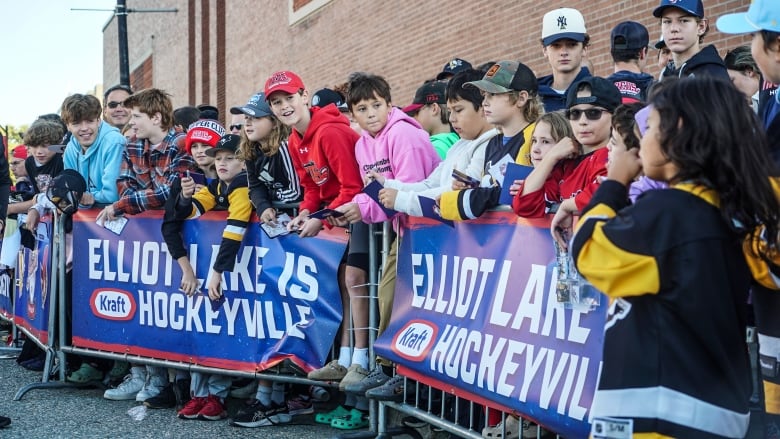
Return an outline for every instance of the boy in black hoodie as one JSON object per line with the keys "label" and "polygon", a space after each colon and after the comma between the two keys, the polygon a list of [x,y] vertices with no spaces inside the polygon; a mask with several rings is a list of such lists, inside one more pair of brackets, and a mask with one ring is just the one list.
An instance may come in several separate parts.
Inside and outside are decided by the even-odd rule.
{"label": "boy in black hoodie", "polygon": [[704,37],[709,29],[708,21],[704,16],[704,8],[701,0],[661,0],[660,4],[653,12],[654,16],[661,19],[662,33],[664,41],[672,53],[672,62],[662,71],[661,80],[668,77],[681,77],[701,75],[708,75],[730,81],[726,68],[714,45],[701,46]]}

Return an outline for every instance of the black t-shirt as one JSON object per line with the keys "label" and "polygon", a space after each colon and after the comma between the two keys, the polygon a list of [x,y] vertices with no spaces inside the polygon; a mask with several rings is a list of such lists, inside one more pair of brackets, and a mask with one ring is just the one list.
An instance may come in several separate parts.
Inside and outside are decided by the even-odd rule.
{"label": "black t-shirt", "polygon": [[25,161],[25,168],[30,179],[33,183],[33,188],[36,193],[44,193],[53,179],[62,172],[64,168],[62,154],[56,154],[49,162],[37,167],[34,157],[28,157]]}

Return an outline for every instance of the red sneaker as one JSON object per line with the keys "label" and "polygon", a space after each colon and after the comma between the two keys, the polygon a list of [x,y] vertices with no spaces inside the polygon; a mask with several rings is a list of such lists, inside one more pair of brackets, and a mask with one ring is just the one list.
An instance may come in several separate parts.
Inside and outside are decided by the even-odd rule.
{"label": "red sneaker", "polygon": [[200,410],[197,415],[199,419],[216,421],[227,417],[227,413],[222,402],[221,402],[220,398],[214,395],[209,395],[206,399],[206,403]]}
{"label": "red sneaker", "polygon": [[197,419],[200,412],[207,403],[209,398],[203,397],[193,397],[182,409],[178,411],[178,417],[182,419]]}

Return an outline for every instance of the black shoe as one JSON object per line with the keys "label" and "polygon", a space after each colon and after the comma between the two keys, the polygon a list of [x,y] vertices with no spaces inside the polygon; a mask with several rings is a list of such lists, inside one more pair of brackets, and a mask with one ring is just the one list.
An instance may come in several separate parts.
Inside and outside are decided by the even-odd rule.
{"label": "black shoe", "polygon": [[0,428],[4,428],[10,425],[11,423],[11,419],[7,417],[3,416],[0,416]]}
{"label": "black shoe", "polygon": [[159,409],[172,408],[176,407],[177,401],[176,395],[174,389],[174,385],[170,383],[162,389],[159,394],[144,401],[145,406],[152,409]]}

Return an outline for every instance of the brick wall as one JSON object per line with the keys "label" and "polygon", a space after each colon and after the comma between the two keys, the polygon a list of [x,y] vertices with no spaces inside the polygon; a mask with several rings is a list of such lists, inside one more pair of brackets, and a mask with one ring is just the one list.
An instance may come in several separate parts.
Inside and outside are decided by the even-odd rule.
{"label": "brick wall", "polygon": [[[305,18],[290,25],[291,0],[166,0],[164,7],[178,7],[178,13],[128,14],[128,29],[130,69],[135,69],[150,55],[154,55],[153,84],[172,93],[175,107],[206,102],[219,105],[223,114],[231,106],[245,103],[249,96],[260,89],[269,74],[278,69],[291,69],[299,73],[311,90],[343,82],[350,71],[362,70],[384,75],[391,84],[395,105],[403,105],[411,101],[415,89],[427,78],[433,77],[450,58],[459,56],[477,65],[489,60],[514,59],[526,63],[539,75],[550,73],[540,46],[541,18],[546,11],[559,7],[574,7],[583,12],[592,43],[588,54],[597,74],[605,76],[612,72],[609,54],[609,34],[612,27],[622,20],[636,20],[647,26],[653,42],[660,36],[660,22],[650,14],[658,1],[638,0],[579,0],[540,2],[509,0],[474,0],[464,3],[436,0],[426,2],[347,0],[332,0]],[[750,0],[704,0],[712,28],[704,43],[715,43],[722,55],[729,49],[749,41],[747,36],[725,36],[715,31],[714,20],[723,13],[746,10]],[[118,82],[118,67],[116,21],[112,20],[104,29],[104,83],[109,86]],[[161,8],[158,0],[128,0],[128,8]],[[225,27],[224,44],[219,44],[218,20],[224,13]],[[208,18],[208,50],[203,49],[205,14]],[[651,64],[648,72],[657,76],[658,69]],[[202,8],[210,8],[204,15]]]}

